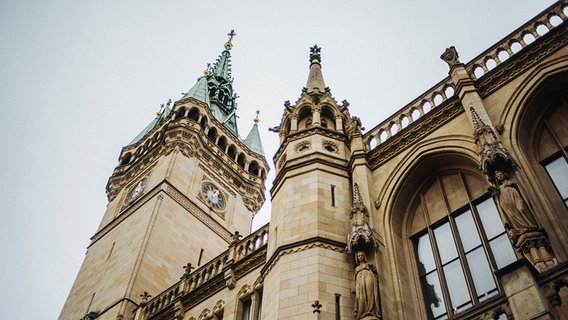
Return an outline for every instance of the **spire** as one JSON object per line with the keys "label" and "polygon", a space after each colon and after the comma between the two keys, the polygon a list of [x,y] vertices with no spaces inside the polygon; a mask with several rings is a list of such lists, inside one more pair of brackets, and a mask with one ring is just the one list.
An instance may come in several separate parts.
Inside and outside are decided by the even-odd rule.
{"label": "spire", "polygon": [[206,103],[209,107],[213,116],[236,136],[239,137],[236,121],[236,100],[238,97],[233,90],[231,74],[230,51],[233,46],[232,42],[236,33],[231,29],[228,40],[224,45],[224,50],[212,66],[208,64],[207,68],[197,82],[188,92],[183,95],[182,99],[193,98]]}
{"label": "spire", "polygon": [[223,77],[227,82],[232,82],[231,75],[230,55],[230,51],[233,47],[232,40],[236,34],[233,29],[227,35],[229,36],[229,40],[224,45],[225,49],[216,61],[212,69],[212,74],[217,77]]}
{"label": "spire", "polygon": [[139,141],[149,132],[155,127],[159,124],[170,114],[171,110],[170,106],[172,102],[170,98],[165,105],[161,103],[160,110],[156,113],[156,117],[137,135],[133,140],[128,143],[128,145],[132,145],[138,142]]}
{"label": "spire", "polygon": [[307,89],[307,93],[323,93],[326,88],[321,70],[321,57],[320,53],[322,49],[316,45],[310,48],[310,70],[306,87]]}
{"label": "spire", "polygon": [[258,109],[256,112],[256,117],[255,117],[253,126],[244,141],[245,145],[250,149],[256,153],[264,156],[264,152],[262,144],[258,127],[259,117],[260,112]]}

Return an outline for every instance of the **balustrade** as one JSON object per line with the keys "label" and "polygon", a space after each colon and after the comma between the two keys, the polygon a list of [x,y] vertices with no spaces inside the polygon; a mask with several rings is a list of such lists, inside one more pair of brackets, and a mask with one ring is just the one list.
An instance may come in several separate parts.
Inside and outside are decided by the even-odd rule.
{"label": "balustrade", "polygon": [[230,264],[235,263],[241,260],[263,248],[268,242],[268,224],[236,243],[229,246],[229,249],[218,256],[192,272],[187,271],[181,278],[181,280],[155,297],[150,300],[146,305],[145,318],[149,317],[166,308],[173,305],[177,298],[194,290],[204,283],[218,275],[223,273],[224,268]]}
{"label": "balustrade", "polygon": [[[553,5],[543,12],[476,57],[464,66],[473,79],[477,80],[529,45],[567,20],[568,10],[568,1],[565,0]],[[441,81],[365,134],[364,141],[368,149],[371,150],[384,143],[409,125],[439,106],[453,96],[455,91],[451,79],[447,77]]]}

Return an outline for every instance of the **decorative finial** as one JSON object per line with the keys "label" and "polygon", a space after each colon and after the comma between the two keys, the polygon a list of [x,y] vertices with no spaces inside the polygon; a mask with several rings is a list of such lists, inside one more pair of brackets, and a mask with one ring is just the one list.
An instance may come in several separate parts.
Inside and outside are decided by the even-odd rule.
{"label": "decorative finial", "polygon": [[236,34],[233,28],[227,35],[229,36],[229,40],[225,43],[225,49],[227,50],[231,50],[233,46],[232,41],[233,37],[237,35]]}
{"label": "decorative finial", "polygon": [[256,110],[256,117],[254,118],[254,122],[257,123],[260,121],[259,118],[260,110]]}
{"label": "decorative finial", "polygon": [[320,56],[321,51],[321,47],[318,47],[317,44],[310,48],[310,62],[311,64],[316,63],[320,63],[321,61],[321,54]]}
{"label": "decorative finial", "polygon": [[207,67],[206,68],[203,72],[204,75],[209,75],[210,73],[211,67],[211,63],[207,63]]}
{"label": "decorative finial", "polygon": [[160,108],[159,111],[156,112],[156,116],[159,117],[160,117],[164,109],[164,104],[162,104],[164,103],[160,104]]}
{"label": "decorative finial", "polygon": [[188,264],[182,267],[185,269],[184,276],[189,276],[189,275],[194,268],[191,263],[186,263]]}
{"label": "decorative finial", "polygon": [[445,52],[439,57],[443,60],[451,67],[456,64],[460,64],[459,57],[458,53],[454,46],[450,46],[452,47],[446,48]]}
{"label": "decorative finial", "polygon": [[320,308],[322,307],[321,302],[320,304],[319,300],[315,300],[313,304],[311,305],[313,309],[314,307],[313,313],[319,313],[317,314],[321,313],[321,312]]}
{"label": "decorative finial", "polygon": [[153,296],[151,295],[146,291],[144,291],[140,296],[142,299],[140,304],[143,305],[147,304],[148,300]]}

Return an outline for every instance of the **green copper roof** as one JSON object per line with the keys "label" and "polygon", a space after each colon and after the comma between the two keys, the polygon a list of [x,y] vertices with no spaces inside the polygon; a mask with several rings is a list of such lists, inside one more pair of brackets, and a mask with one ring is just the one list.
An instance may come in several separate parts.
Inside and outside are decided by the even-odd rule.
{"label": "green copper roof", "polygon": [[236,121],[236,102],[237,96],[232,87],[230,52],[233,46],[231,41],[235,34],[233,30],[229,34],[229,40],[225,43],[224,48],[225,48],[212,67],[208,67],[203,76],[199,78],[197,83],[186,93],[183,95],[182,99],[191,97],[206,103],[209,107],[213,116],[238,138],[239,136]]}
{"label": "green copper roof", "polygon": [[169,102],[168,102],[161,112],[159,112],[155,118],[127,145],[131,145],[136,143],[139,141],[149,132],[155,127],[159,124],[170,114],[171,110],[169,106]]}
{"label": "green copper roof", "polygon": [[209,95],[208,91],[207,80],[206,76],[201,76],[198,80],[196,84],[186,93],[183,95],[182,99],[190,98],[191,97],[195,99],[203,102],[207,104],[208,105],[210,105]]}
{"label": "green copper roof", "polygon": [[264,156],[264,152],[257,123],[256,122],[257,121],[255,118],[255,122],[253,126],[244,141],[244,144],[250,149],[254,152],[263,156]]}

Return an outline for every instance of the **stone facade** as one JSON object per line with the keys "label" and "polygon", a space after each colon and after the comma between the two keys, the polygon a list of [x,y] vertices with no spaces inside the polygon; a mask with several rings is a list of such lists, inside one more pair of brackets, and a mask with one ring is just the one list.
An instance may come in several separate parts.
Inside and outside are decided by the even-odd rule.
{"label": "stone facade", "polygon": [[[144,139],[124,148],[120,159],[125,159],[109,180],[109,205],[59,319],[306,319],[564,319],[568,317],[568,186],[568,55],[567,0],[558,2],[468,63],[460,63],[458,49],[450,47],[440,56],[449,66],[449,76],[378,125],[363,133],[361,120],[349,113],[349,102],[336,102],[321,73],[321,49],[315,46],[310,51],[310,69],[307,83],[296,103],[285,102],[281,124],[271,130],[280,135],[280,146],[274,158],[276,177],[272,187],[272,214],[270,223],[249,235],[251,216],[262,205],[267,163],[263,156],[252,151],[216,120],[206,104],[190,97],[175,103],[169,116],[147,133]],[[366,271],[378,278],[379,310],[368,315],[354,314],[355,301],[365,301],[362,291],[355,289],[356,252],[365,252]],[[212,183],[224,202],[222,210],[214,210],[201,190],[204,183]],[[206,263],[181,269],[197,252]],[[522,213],[532,222],[527,226],[514,220]]]}

